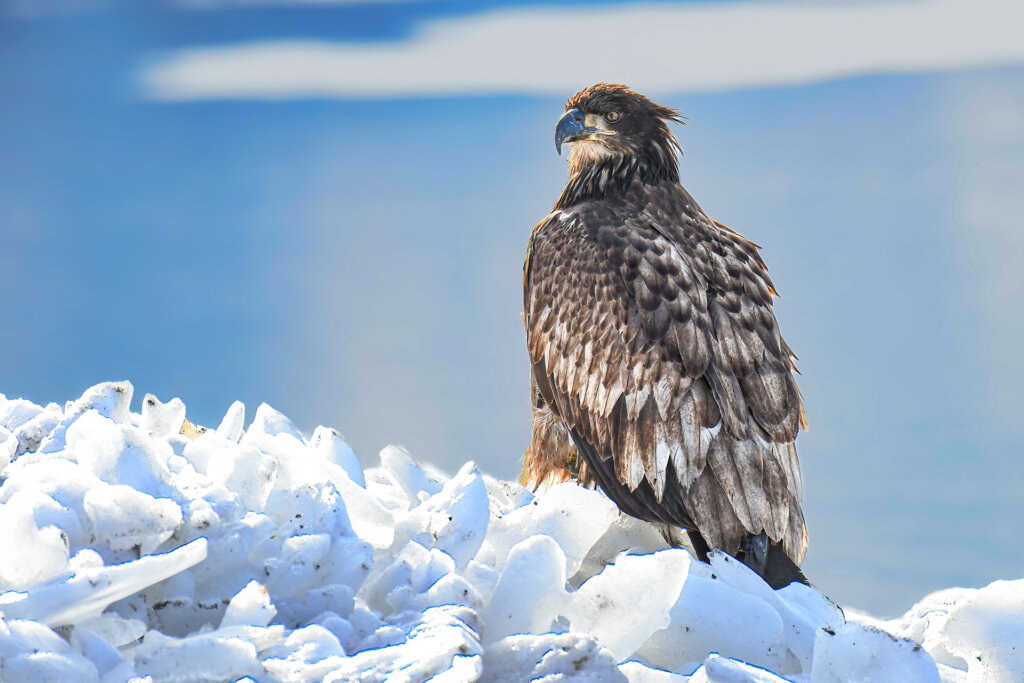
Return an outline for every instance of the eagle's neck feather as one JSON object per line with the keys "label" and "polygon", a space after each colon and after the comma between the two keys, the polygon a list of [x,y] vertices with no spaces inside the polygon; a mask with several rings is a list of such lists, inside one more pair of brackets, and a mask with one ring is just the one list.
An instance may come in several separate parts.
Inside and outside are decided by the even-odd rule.
{"label": "eagle's neck feather", "polygon": [[601,199],[625,194],[636,180],[648,186],[666,182],[679,182],[678,164],[674,148],[669,144],[653,144],[648,149],[626,153],[613,153],[597,157],[591,156],[586,163],[571,166],[571,176],[555,206],[556,210],[570,207],[582,201]]}

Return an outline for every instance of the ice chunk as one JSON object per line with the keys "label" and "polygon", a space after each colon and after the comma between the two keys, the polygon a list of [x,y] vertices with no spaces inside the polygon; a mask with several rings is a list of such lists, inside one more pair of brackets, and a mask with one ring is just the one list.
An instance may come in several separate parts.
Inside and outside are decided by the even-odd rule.
{"label": "ice chunk", "polygon": [[276,614],[276,610],[271,603],[269,594],[266,588],[258,582],[254,580],[232,598],[221,621],[221,627],[237,625],[244,625],[267,626]]}
{"label": "ice chunk", "polygon": [[329,610],[345,615],[349,615],[353,607],[354,601],[354,590],[349,586],[337,584],[314,587],[300,597],[275,597],[275,605],[279,611],[275,620],[291,628],[295,628],[303,624],[308,624],[311,620]]}
{"label": "ice chunk", "polygon": [[207,540],[200,538],[173,551],[160,555],[152,555],[119,565],[86,570],[62,582],[40,585],[21,593],[7,593],[0,595],[0,610],[9,618],[28,618],[53,626],[76,623],[99,615],[108,605],[135,592],[165,579],[202,561],[207,555]]}
{"label": "ice chunk", "polygon": [[344,665],[345,652],[335,635],[326,628],[318,624],[312,624],[306,627],[293,631],[284,642],[268,650],[262,663],[268,672],[285,681],[320,681],[326,675],[337,668]]}
{"label": "ice chunk", "polygon": [[691,679],[687,676],[648,666],[636,661],[627,661],[618,666],[619,671],[625,675],[629,683],[685,683]]}
{"label": "ice chunk", "polygon": [[108,485],[104,484],[91,489],[85,496],[83,503],[85,511],[92,524],[95,537],[109,542],[111,549],[118,550],[139,546],[141,555],[148,555],[172,535],[182,522],[182,512],[180,506],[172,500],[154,497],[125,485]]}
{"label": "ice chunk", "polygon": [[169,444],[163,439],[155,439],[133,426],[116,424],[98,413],[90,411],[73,422],[67,429],[67,453],[96,476],[109,483],[126,485],[145,493],[160,496],[168,496],[175,490],[171,483],[173,479],[167,465],[174,454]]}
{"label": "ice chunk", "polygon": [[717,577],[704,574],[693,561],[678,599],[670,611],[670,625],[654,634],[639,648],[638,653],[648,663],[667,670],[680,670],[689,662],[702,662],[708,652],[712,651],[759,665],[799,673],[799,663],[787,659],[788,651],[783,638],[783,624],[778,612],[763,600],[738,590]]}
{"label": "ice chunk", "polygon": [[559,634],[524,634],[512,635],[487,648],[484,655],[484,679],[493,683],[514,683],[539,680],[552,683],[582,680],[590,682],[626,683],[628,677],[616,667],[615,657],[594,638],[586,634],[570,632]]}
{"label": "ice chunk", "polygon": [[32,621],[16,619],[0,620],[0,679],[5,683],[65,683],[72,680],[78,683],[99,683],[99,673],[95,665],[76,651],[63,639],[46,626]]}
{"label": "ice chunk", "polygon": [[75,510],[62,504],[49,495],[39,492],[33,502],[33,517],[36,523],[41,529],[49,525],[61,530],[70,549],[79,548],[88,544],[91,538],[87,529],[83,527],[82,520]]}
{"label": "ice chunk", "polygon": [[626,552],[633,554],[649,554],[669,547],[659,525],[652,524],[625,514],[620,514],[593,545],[587,553],[577,573],[570,580],[575,586],[601,571],[621,553]]}
{"label": "ice chunk", "polygon": [[[247,516],[243,521],[230,523],[223,526],[213,539],[212,561],[202,563],[192,570],[196,585],[196,599],[201,602],[216,603],[229,599],[256,577],[256,568],[259,567],[260,579],[264,579],[262,558],[253,558],[255,567],[250,562],[250,557],[261,543],[273,533],[273,528],[267,529],[260,525],[261,518],[254,516]],[[272,554],[280,553],[278,548]]]}
{"label": "ice chunk", "polygon": [[[788,683],[787,679],[780,677],[767,670],[738,660],[720,656],[716,653],[711,653],[703,663],[687,680],[691,683]],[[862,679],[852,676],[844,680],[849,681],[857,680],[866,683],[874,679]],[[892,679],[884,678],[876,680],[883,681]]]}
{"label": "ice chunk", "polygon": [[967,671],[939,663],[937,663],[938,672],[942,683],[972,683]]}
{"label": "ice chunk", "polygon": [[397,559],[372,580],[362,594],[365,599],[383,612],[396,613],[406,610],[422,610],[428,607],[450,604],[464,605],[477,609],[483,602],[479,594],[472,584],[456,573],[453,559],[441,550],[424,548],[416,542],[410,542]]}
{"label": "ice chunk", "polygon": [[622,661],[634,653],[652,634],[669,626],[670,612],[676,604],[688,572],[691,557],[687,551],[680,549],[668,549],[645,555],[624,555],[582,585],[577,592],[571,594],[564,614],[569,618],[572,630],[593,636],[614,655],[617,662]]}
{"label": "ice chunk", "polygon": [[455,570],[454,560],[446,553],[437,549],[428,549],[414,541],[408,544],[390,564],[381,567],[380,572],[370,579],[361,594],[370,606],[384,613],[405,610],[413,597],[427,590],[443,577]]}
{"label": "ice chunk", "polygon": [[948,651],[966,660],[969,679],[991,681],[1024,681],[1024,579],[1012,581],[997,581],[979,590],[950,611],[948,618],[942,630],[942,641]]}
{"label": "ice chunk", "polygon": [[355,453],[338,431],[319,425],[314,431],[310,441],[310,446],[314,449],[315,453],[328,462],[342,468],[353,482],[365,489],[365,479],[361,464]]}
{"label": "ice chunk", "polygon": [[264,671],[257,658],[257,650],[252,642],[234,635],[227,635],[218,631],[181,638],[168,637],[156,631],[150,631],[135,651],[135,664],[138,672],[152,677],[154,681],[179,682],[230,681],[245,676],[258,676]]}
{"label": "ice chunk", "polygon": [[375,681],[400,680],[410,683],[420,683],[452,668],[457,657],[479,655],[481,650],[476,630],[476,614],[467,607],[450,605],[426,609],[410,631],[405,641],[392,645],[363,651],[343,659],[338,667],[324,678],[324,683],[340,683],[352,681]]}
{"label": "ice chunk", "polygon": [[[292,440],[291,444],[296,450],[282,462],[285,473],[277,485],[279,489],[330,489],[334,495],[340,493],[343,505],[339,514],[344,515],[356,534],[377,549],[391,548],[395,537],[394,513],[384,505],[379,498],[352,480],[343,468],[324,459]],[[276,492],[270,498],[276,498]],[[331,503],[336,507],[341,504]]]}
{"label": "ice chunk", "polygon": [[428,683],[461,683],[478,680],[482,671],[482,657],[478,655],[454,655],[451,667],[431,677]]}
{"label": "ice chunk", "polygon": [[127,619],[114,614],[107,613],[97,617],[81,621],[75,628],[84,628],[99,636],[116,648],[120,648],[137,642],[144,636],[147,629],[144,623],[136,619]]}
{"label": "ice chunk", "polygon": [[69,551],[67,535],[60,529],[50,525],[38,525],[35,518],[35,507],[42,502],[53,500],[44,494],[26,490],[17,492],[5,503],[0,503],[0,591],[26,589],[64,574],[69,570]]}
{"label": "ice chunk", "polygon": [[[219,431],[208,430],[185,444],[181,455],[202,475],[208,475],[209,462],[225,457],[224,453],[233,451],[238,448],[237,444],[222,436]],[[203,481],[208,484],[208,479]]]}
{"label": "ice chunk", "polygon": [[[785,648],[779,648],[775,653],[782,653],[786,647],[798,661],[800,665],[786,664],[775,670],[785,673],[810,670],[817,630],[824,628],[838,629],[846,622],[841,612],[836,606],[818,593],[815,599],[807,598],[806,591],[800,588],[792,588],[786,593],[772,590],[764,580],[743,563],[721,551],[711,551],[710,556],[711,567],[717,577],[731,587],[761,600],[777,612],[783,625],[783,637]],[[798,599],[791,603],[783,599],[784,594]],[[763,665],[761,661],[747,660],[754,664]]]}
{"label": "ice chunk", "polygon": [[454,558],[457,569],[462,570],[477,553],[486,535],[490,515],[486,487],[480,474],[472,462],[468,462],[462,467],[457,475],[450,480],[435,494],[401,518],[396,525],[394,547],[400,549],[411,537],[424,545],[439,548]]}
{"label": "ice chunk", "polygon": [[186,408],[180,398],[174,398],[166,404],[162,403],[152,394],[147,393],[142,401],[141,427],[152,435],[166,437],[180,434],[185,418]]}
{"label": "ice chunk", "polygon": [[264,442],[264,436],[274,437],[280,435],[285,435],[305,444],[305,440],[301,433],[287,417],[267,404],[262,402],[257,410],[252,423],[243,438],[243,443],[259,444]]}
{"label": "ice chunk", "polygon": [[[355,639],[356,633],[354,628],[348,620],[341,617],[333,611],[320,613],[311,623],[316,623],[326,628],[334,634],[345,652],[355,652]],[[352,607],[350,603],[347,613],[351,613]]]}
{"label": "ice chunk", "polygon": [[104,563],[101,554],[90,548],[84,548],[76,553],[70,560],[69,565],[71,572],[78,573],[90,569],[102,567]]}
{"label": "ice chunk", "polygon": [[533,501],[534,495],[524,486],[514,481],[501,481],[485,474],[484,481],[487,488],[488,496],[494,513],[499,516],[507,514],[513,510]]}
{"label": "ice chunk", "polygon": [[830,628],[819,630],[815,639],[813,664],[811,672],[811,683],[842,683],[853,680],[862,681],[880,681],[891,680],[893,672],[899,672],[899,679],[908,683],[926,682],[936,683],[940,681],[936,664],[920,645],[909,640],[899,639],[881,630],[851,622],[834,630]]}
{"label": "ice chunk", "polygon": [[270,558],[265,561],[268,587],[275,596],[292,597],[301,595],[312,585],[319,562],[329,550],[331,541],[327,534],[307,534],[290,537],[284,542],[280,558]]}
{"label": "ice chunk", "polygon": [[916,604],[901,617],[890,620],[880,620],[848,610],[846,615],[851,619],[863,624],[883,629],[900,638],[908,638],[920,643],[937,662],[966,671],[967,663],[965,659],[951,652],[947,649],[943,630],[948,620],[950,612],[959,604],[965,604],[977,593],[979,589],[961,588],[951,588],[938,591],[928,595]]}
{"label": "ice chunk", "polygon": [[81,397],[68,405],[65,410],[65,415],[69,418],[75,418],[91,410],[95,410],[101,415],[118,423],[127,423],[129,419],[129,408],[134,389],[132,384],[126,380],[118,382],[107,382],[95,385],[86,390]]}
{"label": "ice chunk", "polygon": [[12,432],[31,420],[40,414],[44,412],[43,408],[29,401],[20,398],[11,400],[0,400],[0,425],[9,431]]}
{"label": "ice chunk", "polygon": [[420,494],[424,492],[428,496],[432,496],[440,492],[444,484],[443,478],[432,472],[428,472],[418,464],[414,462],[403,448],[393,445],[389,445],[380,451],[380,458],[382,466],[391,478],[403,491],[413,505],[421,501]]}
{"label": "ice chunk", "polygon": [[[277,478],[278,472],[278,463],[275,458],[253,446],[246,444],[243,438],[243,445],[223,451],[206,463],[206,470],[210,479],[237,494],[249,510],[261,510],[264,505]],[[193,442],[198,443],[203,437]]]}
{"label": "ice chunk", "polygon": [[494,519],[488,539],[494,547],[500,565],[511,547],[520,540],[534,534],[543,534],[553,538],[561,548],[566,562],[565,572],[567,576],[573,576],[579,569],[583,559],[594,544],[619,516],[618,508],[602,493],[585,488],[573,482],[566,482],[552,487],[527,505],[516,509],[505,515]]}
{"label": "ice chunk", "polygon": [[57,452],[65,448],[67,429],[81,416],[91,411],[95,411],[99,415],[120,424],[130,424],[129,407],[134,388],[128,381],[124,382],[108,382],[90,387],[78,400],[67,403],[62,419],[39,444],[39,451],[49,453]]}
{"label": "ice chunk", "polygon": [[216,433],[229,441],[237,443],[242,436],[244,427],[245,411],[245,405],[240,401],[234,401],[228,409],[222,420],[216,430]]}
{"label": "ice chunk", "polygon": [[97,634],[88,629],[77,625],[72,631],[70,639],[76,650],[82,653],[96,668],[100,676],[107,677],[112,670],[132,672],[133,666],[124,659],[118,649]]}
{"label": "ice chunk", "polygon": [[322,560],[319,574],[326,583],[335,583],[350,586],[354,590],[358,590],[366,579],[373,564],[373,548],[368,544],[356,538],[348,537],[336,537],[332,540],[330,550]]}
{"label": "ice chunk", "polygon": [[475,559],[469,563],[466,569],[462,574],[474,587],[484,601],[489,600],[491,595],[496,587],[501,574],[494,568],[492,563],[487,563],[479,562]]}
{"label": "ice chunk", "polygon": [[263,511],[278,522],[277,538],[307,534],[313,531],[321,531],[333,536],[351,536],[353,532],[342,497],[334,486],[329,483],[325,485],[304,485],[293,488],[275,490],[269,496]]}
{"label": "ice chunk", "polygon": [[54,431],[59,428],[63,419],[63,412],[46,410],[12,431],[11,435],[0,443],[0,472],[21,455],[38,450]]}
{"label": "ice chunk", "polygon": [[[69,460],[53,456],[41,456],[39,460],[33,462],[34,455],[22,458],[6,470],[7,479],[0,488],[0,502],[8,502],[21,493],[32,498],[37,526],[43,521],[59,526],[67,535],[70,546],[73,550],[91,542],[91,536],[83,526],[82,521],[88,528],[88,521],[83,508],[83,500],[86,492],[102,482],[85,468]],[[52,506],[43,496],[47,496],[60,505],[60,510]],[[0,535],[0,545],[4,541]]]}
{"label": "ice chunk", "polygon": [[508,558],[491,598],[482,614],[486,628],[483,634],[485,642],[492,643],[514,633],[544,633],[552,630],[552,622],[559,616],[566,605],[565,580],[565,558],[559,545],[550,536],[534,535],[515,545],[509,553]]}
{"label": "ice chunk", "polygon": [[[205,602],[192,598],[182,597],[178,598],[158,599],[150,598],[144,601],[148,606],[147,613],[151,615],[149,621],[150,628],[159,631],[165,635],[184,637],[201,630],[205,631],[214,627],[221,621],[227,606],[223,601]],[[116,603],[111,609],[119,607]],[[160,591],[152,591],[158,595]]]}

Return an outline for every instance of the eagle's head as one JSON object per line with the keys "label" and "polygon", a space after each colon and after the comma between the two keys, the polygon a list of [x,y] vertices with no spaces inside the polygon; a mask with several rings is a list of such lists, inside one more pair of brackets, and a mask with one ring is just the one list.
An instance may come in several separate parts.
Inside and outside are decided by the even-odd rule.
{"label": "eagle's head", "polygon": [[599,83],[574,94],[565,105],[566,112],[557,124],[555,135],[556,150],[561,153],[562,144],[571,143],[570,170],[575,175],[590,167],[608,164],[619,166],[625,161],[643,176],[653,179],[671,178],[678,181],[677,152],[681,148],[667,125],[669,121],[681,122],[680,115],[674,110],[660,105],[623,85]]}

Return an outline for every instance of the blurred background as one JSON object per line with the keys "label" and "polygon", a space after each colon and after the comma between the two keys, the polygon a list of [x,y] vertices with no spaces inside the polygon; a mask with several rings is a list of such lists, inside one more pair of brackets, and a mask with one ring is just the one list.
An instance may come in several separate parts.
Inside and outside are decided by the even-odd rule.
{"label": "blurred background", "polygon": [[338,427],[369,466],[386,443],[404,444],[415,458],[451,471],[470,458],[495,477],[515,478],[529,433],[527,362],[522,324],[521,262],[532,226],[550,210],[567,174],[553,147],[553,130],[567,96],[597,80],[624,82],[684,112],[682,181],[709,214],[760,244],[780,294],[776,309],[784,334],[798,355],[811,429],[800,437],[810,538],[806,574],[839,603],[884,616],[901,613],[928,591],[1024,576],[1020,523],[1024,516],[1024,356],[1024,230],[1024,6],[1016,0],[926,0],[902,2],[516,2],[300,0],[0,0],[0,391],[42,403],[68,400],[100,380],[131,379],[137,392],[184,399],[193,422],[215,426],[232,400],[272,404],[308,432],[318,423]]}

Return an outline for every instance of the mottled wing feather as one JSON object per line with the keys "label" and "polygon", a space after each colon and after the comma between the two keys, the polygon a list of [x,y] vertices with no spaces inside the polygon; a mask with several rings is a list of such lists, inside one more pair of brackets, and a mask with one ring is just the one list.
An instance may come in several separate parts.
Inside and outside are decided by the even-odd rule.
{"label": "mottled wing feather", "polygon": [[791,354],[779,332],[771,307],[774,288],[754,244],[706,218],[684,192],[666,190],[660,195],[637,198],[618,209],[592,202],[551,216],[534,231],[523,275],[527,336],[538,393],[567,426],[595,481],[626,511],[641,518],[699,529],[711,546],[736,552],[745,534],[765,532],[799,563],[803,556],[806,535],[799,503],[801,485],[794,440],[802,418],[800,398],[792,373]]}

